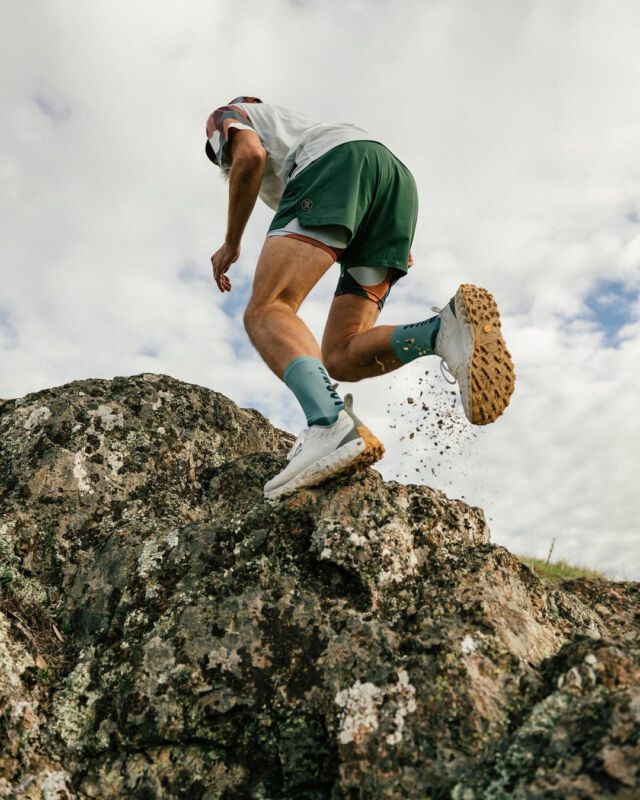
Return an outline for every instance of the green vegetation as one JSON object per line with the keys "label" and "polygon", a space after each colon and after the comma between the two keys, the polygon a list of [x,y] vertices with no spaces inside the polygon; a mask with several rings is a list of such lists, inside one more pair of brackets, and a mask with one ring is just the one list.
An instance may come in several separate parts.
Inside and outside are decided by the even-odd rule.
{"label": "green vegetation", "polygon": [[548,563],[542,559],[538,559],[526,556],[516,556],[541,578],[556,583],[565,580],[577,578],[588,578],[604,580],[609,580],[605,575],[597,571],[569,564],[563,561],[550,562]]}

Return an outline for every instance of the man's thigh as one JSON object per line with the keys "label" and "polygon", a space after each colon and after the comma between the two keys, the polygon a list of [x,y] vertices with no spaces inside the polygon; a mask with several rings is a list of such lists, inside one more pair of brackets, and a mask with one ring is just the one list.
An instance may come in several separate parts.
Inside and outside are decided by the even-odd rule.
{"label": "man's thigh", "polygon": [[369,298],[354,294],[345,294],[334,297],[332,302],[324,331],[322,342],[322,354],[335,353],[343,349],[352,337],[368,330],[374,326],[380,313],[378,305]]}
{"label": "man's thigh", "polygon": [[296,311],[311,290],[333,263],[333,257],[326,251],[306,242],[284,236],[269,237],[265,242],[258,262],[254,278],[252,297],[250,302],[255,305],[267,305],[277,301],[285,303]]}

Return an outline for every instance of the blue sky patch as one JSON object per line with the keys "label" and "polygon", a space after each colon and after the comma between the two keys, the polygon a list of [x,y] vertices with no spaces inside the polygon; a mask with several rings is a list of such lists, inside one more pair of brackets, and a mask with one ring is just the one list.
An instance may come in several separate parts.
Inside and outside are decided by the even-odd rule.
{"label": "blue sky patch", "polygon": [[0,310],[0,346],[6,349],[14,348],[17,344],[18,338],[18,333],[17,328],[10,313],[1,309]]}
{"label": "blue sky patch", "polygon": [[178,278],[183,283],[189,284],[203,281],[208,283],[214,279],[212,279],[210,269],[197,264],[195,260],[187,259],[178,271]]}
{"label": "blue sky patch", "polygon": [[72,114],[71,106],[65,102],[59,101],[47,95],[43,92],[39,92],[33,98],[35,103],[41,112],[46,116],[58,123],[66,121]]}
{"label": "blue sky patch", "polygon": [[594,321],[603,332],[606,346],[615,348],[619,345],[618,337],[620,330],[626,325],[634,321],[636,317],[634,306],[638,299],[639,290],[631,288],[621,281],[604,279],[595,284],[585,298],[585,303],[588,310],[588,318]]}
{"label": "blue sky patch", "polygon": [[[236,280],[233,285],[232,291],[225,294],[223,310],[226,315],[234,318],[239,315],[243,314],[249,299],[251,288],[248,283],[242,284]],[[217,290],[217,287],[213,287]]]}

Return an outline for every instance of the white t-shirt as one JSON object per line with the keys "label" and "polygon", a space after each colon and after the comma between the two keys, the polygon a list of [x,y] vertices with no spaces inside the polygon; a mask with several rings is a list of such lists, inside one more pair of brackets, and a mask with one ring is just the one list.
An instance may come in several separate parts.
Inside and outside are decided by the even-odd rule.
{"label": "white t-shirt", "polygon": [[262,200],[273,209],[277,208],[289,178],[295,176],[305,167],[333,148],[346,142],[362,140],[377,140],[361,128],[347,123],[329,124],[317,122],[305,116],[281,107],[264,103],[235,103],[216,109],[210,116],[207,123],[207,137],[219,166],[224,169],[230,167],[229,128],[254,130],[268,155],[259,194]]}

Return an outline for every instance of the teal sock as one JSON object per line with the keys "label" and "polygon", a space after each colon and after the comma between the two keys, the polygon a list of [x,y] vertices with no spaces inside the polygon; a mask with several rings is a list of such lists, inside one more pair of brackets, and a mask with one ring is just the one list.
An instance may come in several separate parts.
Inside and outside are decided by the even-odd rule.
{"label": "teal sock", "polygon": [[395,327],[391,337],[391,343],[397,357],[404,363],[408,363],[421,356],[435,354],[435,344],[441,321],[441,316],[437,315],[424,321]]}
{"label": "teal sock", "polygon": [[318,359],[306,355],[293,360],[287,367],[284,374],[284,382],[295,395],[302,407],[306,417],[308,425],[318,424],[323,425],[331,425],[337,420],[339,413],[344,407],[344,403],[333,387],[333,384],[324,367]]}

